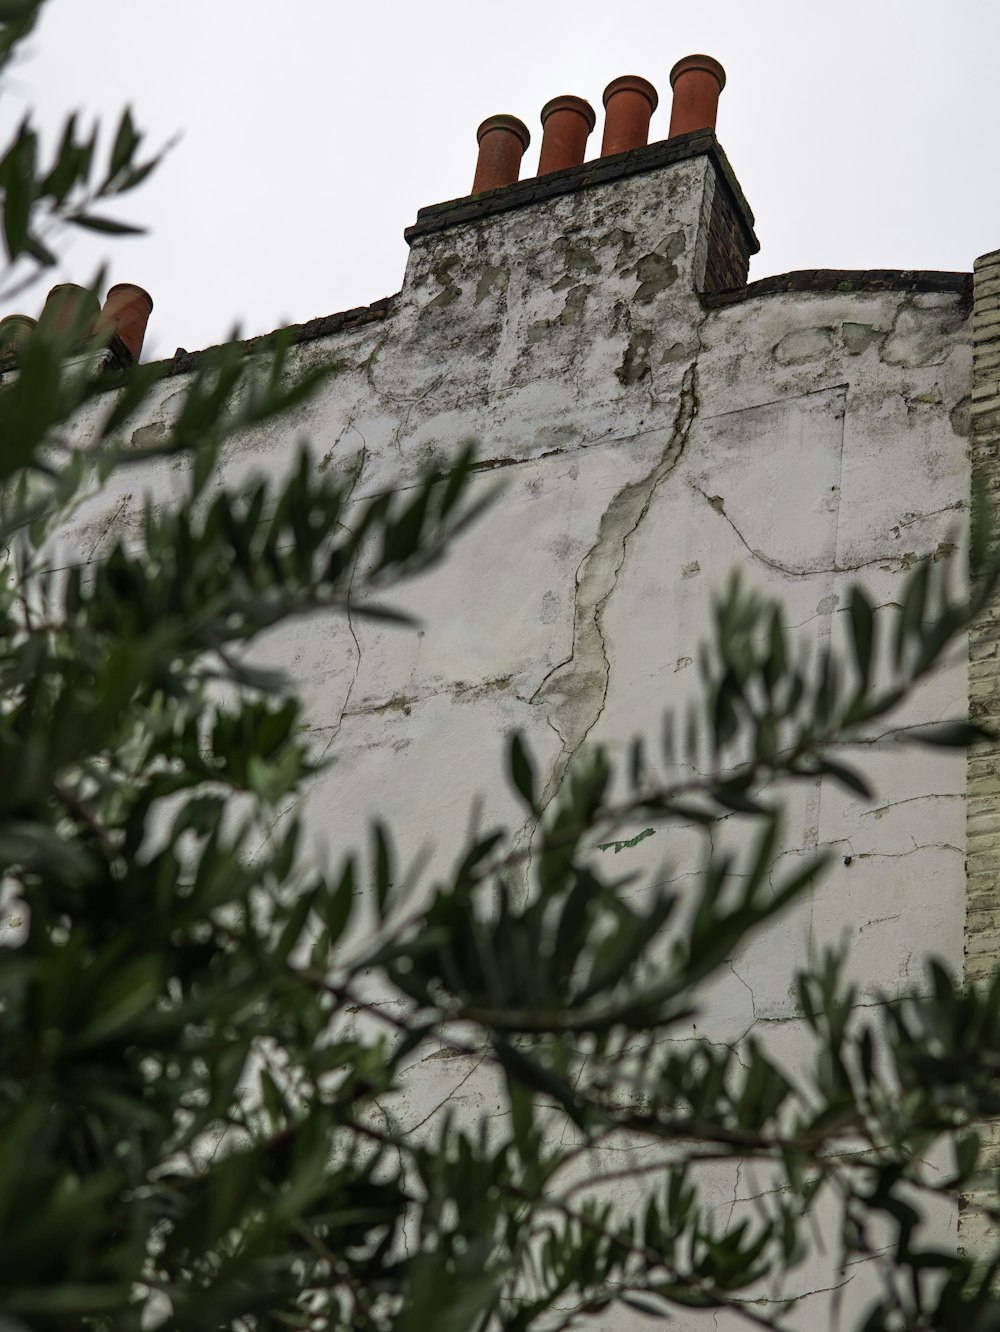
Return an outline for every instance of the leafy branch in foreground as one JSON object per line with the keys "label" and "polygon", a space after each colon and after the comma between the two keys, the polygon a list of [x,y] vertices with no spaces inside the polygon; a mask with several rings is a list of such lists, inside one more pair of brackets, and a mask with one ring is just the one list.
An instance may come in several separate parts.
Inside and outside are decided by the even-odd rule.
{"label": "leafy branch in foreground", "polygon": [[[480,836],[463,850],[453,878],[413,917],[385,830],[375,837],[369,871],[351,858],[334,878],[303,869],[295,823],[266,839],[276,812],[314,772],[291,701],[273,701],[227,650],[288,615],[345,601],[360,568],[374,581],[440,550],[461,488],[432,481],[400,511],[387,500],[363,505],[349,532],[339,526],[347,498],[300,466],[271,504],[260,487],[200,509],[196,493],[171,517],[147,517],[142,556],[118,546],[48,596],[45,622],[30,622],[12,594],[6,610],[3,762],[31,774],[0,814],[8,882],[32,924],[1,970],[5,1216],[37,1215],[0,1260],[2,1306],[41,1327],[63,1327],[86,1312],[138,1327],[147,1293],[177,1327],[254,1325],[416,1326],[433,1311],[456,1327],[530,1327],[569,1300],[580,1318],[617,1302],[636,1308],[726,1307],[763,1326],[780,1326],[781,1300],[764,1316],[747,1294],[796,1266],[808,1250],[807,1217],[832,1196],[840,1208],[842,1265],[870,1252],[867,1219],[880,1214],[897,1232],[883,1327],[991,1298],[963,1261],[916,1245],[910,1197],[956,1190],[977,1166],[966,1124],[996,1107],[995,1072],[987,1058],[1000,995],[958,997],[938,973],[935,992],[887,1005],[885,1019],[860,1022],[835,964],[798,984],[817,1050],[812,1070],[782,1070],[753,1042],[734,1052],[701,1040],[663,1044],[664,1033],[685,1029],[705,983],[748,936],[809,889],[819,858],[777,879],[778,816],[757,798],[740,812],[761,830],[743,857],[707,852],[695,896],[653,884],[638,907],[631,882],[604,874],[596,839],[639,811],[658,826],[697,819],[708,826],[731,816],[732,768],[656,785],[644,764],[629,797],[613,797],[612,769],[600,752],[577,768],[539,827],[526,898],[508,877],[516,861],[499,831]],[[928,578],[924,617],[880,611],[874,623],[904,624],[889,686],[863,673],[745,655],[775,621],[775,607],[734,587],[720,606],[705,676],[729,679],[736,701],[723,743],[771,783],[811,781],[849,725],[881,724],[979,609],[948,596],[945,579]],[[411,1136],[390,1110],[414,1063],[442,1048],[497,1072],[505,1082],[511,1126],[443,1123]],[[699,1169],[734,1158],[757,1162],[770,1181],[752,1216],[720,1227],[701,1198]],[[656,1190],[632,1218],[599,1198],[615,1142],[654,1150]],[[928,1048],[950,1051],[968,1029],[986,1038],[947,1060],[953,1090],[943,1097],[940,1077],[899,1101]],[[926,1174],[925,1153],[961,1129],[961,1158],[946,1184]],[[536,808],[531,758],[515,739],[510,762],[529,813]],[[822,727],[801,703],[836,675]],[[763,725],[785,741],[762,756],[756,737]],[[237,687],[236,701],[220,702],[211,686],[222,677]],[[892,1058],[873,1055],[885,1046],[880,1021],[893,1022]],[[39,1240],[72,1232],[70,1251]],[[915,1276],[904,1298],[896,1279],[907,1269]],[[718,716],[716,685],[705,706]]]}
{"label": "leafy branch in foreground", "polygon": [[[474,514],[471,456],[399,494],[359,499],[356,477],[318,477],[304,455],[280,482],[214,486],[227,441],[302,404],[337,367],[299,373],[295,351],[279,338],[264,357],[234,346],[200,360],[155,447],[132,448],[122,432],[154,405],[162,367],[136,367],[113,391],[75,356],[75,332],[41,327],[0,387],[0,538],[9,552],[0,586],[0,897],[6,918],[0,966],[0,1322],[14,1329],[369,1329],[546,1332],[632,1311],[656,1318],[710,1309],[771,1329],[797,1316],[787,1280],[826,1244],[835,1286],[865,1264],[875,1278],[862,1332],[974,1332],[998,1325],[997,1260],[979,1267],[930,1243],[924,1221],[979,1177],[989,1158],[975,1126],[1000,1112],[1000,981],[965,992],[933,962],[924,988],[862,1008],[836,954],[794,980],[813,1057],[790,1069],[752,1038],[730,1048],[688,1033],[709,985],[754,933],[805,897],[822,869],[822,856],[780,873],[782,803],[789,790],[824,776],[863,799],[868,786],[842,748],[886,736],[954,746],[977,738],[968,727],[893,730],[893,718],[995,594],[998,572],[984,523],[975,524],[972,598],[949,587],[946,564],[915,568],[892,609],[876,611],[859,587],[848,598],[846,652],[811,657],[789,638],[779,607],[733,584],[717,605],[699,704],[667,722],[659,761],[641,740],[619,771],[600,750],[581,760],[542,814],[530,753],[513,738],[508,771],[535,832],[530,847],[501,829],[471,834],[446,881],[427,887],[402,874],[390,829],[372,829],[369,856],[347,856],[334,874],[312,867],[291,809],[317,770],[294,693],[249,656],[260,635],[306,613],[394,614],[373,599],[437,560]],[[45,218],[93,226],[89,200],[134,188],[148,169],[126,112],[103,170],[71,117],[53,165],[39,169],[34,132],[25,124],[0,160],[7,255],[46,265]],[[175,508],[147,506],[129,531],[81,562],[62,551],[75,513],[123,468],[183,460],[190,482]],[[433,1113],[412,1128],[401,1110],[424,1061],[446,1057],[492,1092],[490,1114]],[[40,0],[0,0],[0,71],[32,26]],[[719,1211],[711,1173],[725,1166],[754,1179],[753,1196]],[[603,850],[638,850],[664,849],[665,868],[640,882]],[[682,892],[677,838],[704,829],[704,857]]]}
{"label": "leafy branch in foreground", "polygon": [[[81,131],[79,114],[74,112],[65,117],[51,161],[42,162],[38,134],[28,113],[0,157],[0,193],[2,197],[2,231],[10,275],[22,260],[21,279],[1,293],[7,300],[35,280],[38,270],[58,263],[50,243],[60,227],[72,226],[113,236],[139,233],[142,229],[91,211],[94,205],[120,197],[138,188],[160,164],[166,149],[142,160],[139,156],[144,135],[136,128],[130,108],[124,110],[103,155],[99,150],[99,125]],[[41,9],[41,0],[5,0],[0,6],[0,76],[7,71],[21,42],[32,32]]]}

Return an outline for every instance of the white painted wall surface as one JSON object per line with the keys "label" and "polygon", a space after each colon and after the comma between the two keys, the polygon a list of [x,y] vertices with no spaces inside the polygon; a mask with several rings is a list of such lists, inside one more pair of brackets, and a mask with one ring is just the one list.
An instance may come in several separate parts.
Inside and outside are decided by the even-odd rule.
{"label": "white painted wall surface", "polygon": [[[397,602],[421,617],[420,631],[315,618],[269,639],[265,656],[288,671],[305,692],[317,751],[336,760],[310,791],[303,810],[316,845],[333,855],[360,842],[374,815],[389,821],[406,856],[429,846],[441,866],[464,835],[474,796],[485,797],[485,819],[516,823],[521,815],[502,778],[505,734],[525,732],[550,795],[580,746],[599,740],[617,751],[635,733],[658,734],[661,713],[696,689],[697,644],[707,630],[710,600],[734,568],[784,602],[789,622],[820,644],[837,634],[850,583],[860,577],[878,604],[888,602],[914,558],[962,543],[970,488],[966,427],[972,339],[960,296],[893,291],[784,293],[708,310],[697,298],[713,167],[699,159],[446,230],[416,242],[396,309],[385,321],[296,348],[300,366],[336,357],[343,370],[294,421],[247,434],[228,449],[222,478],[229,487],[254,473],[281,474],[301,437],[310,438],[318,464],[357,474],[357,496],[406,485],[424,465],[475,438],[485,465],[476,487],[504,486],[501,498],[463,538],[445,565],[401,590]],[[828,845],[837,853],[833,871],[811,897],[743,950],[707,999],[697,1030],[725,1043],[756,1034],[794,1069],[805,1042],[789,985],[819,946],[848,936],[863,997],[919,982],[929,950],[962,969],[965,756],[890,747],[864,755],[879,792],[871,807],[821,782],[792,801],[785,857]],[[460,1057],[422,1063],[392,1113],[403,1126],[422,1124],[436,1106],[451,1100],[473,1114],[497,1111],[497,1086]],[[166,461],[142,474],[123,473],[82,513],[72,543],[85,558],[137,518],[145,490],[168,502],[183,474]],[[651,837],[629,852],[628,866],[682,879],[696,864],[693,833]],[[959,659],[915,700],[911,715],[930,720],[966,712],[965,663]],[[751,1170],[714,1169],[709,1190],[722,1218],[768,1184]],[[180,401],[185,382],[171,377],[132,438],[149,439]],[[796,1326],[827,1326],[831,1293],[805,1299]],[[802,1271],[797,1288],[822,1292],[830,1278],[821,1261]],[[841,1291],[847,1312],[860,1301],[863,1276]],[[642,1192],[635,1183],[620,1190],[623,1203]]]}

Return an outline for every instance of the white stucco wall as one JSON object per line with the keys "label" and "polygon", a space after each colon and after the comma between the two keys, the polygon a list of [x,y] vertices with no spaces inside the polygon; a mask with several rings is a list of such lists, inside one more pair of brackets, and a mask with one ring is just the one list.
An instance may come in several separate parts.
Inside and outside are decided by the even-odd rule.
{"label": "white stucco wall", "polygon": [[[521,819],[502,778],[505,735],[515,727],[526,733],[550,795],[582,745],[599,740],[616,749],[637,732],[657,735],[661,713],[696,689],[697,644],[707,631],[710,600],[734,568],[785,603],[789,622],[821,644],[837,633],[850,584],[860,577],[879,605],[891,600],[902,570],[927,552],[946,559],[963,537],[970,487],[966,418],[971,379],[971,329],[961,295],[898,290],[786,291],[707,309],[695,290],[705,266],[706,221],[716,178],[706,157],[473,221],[416,240],[398,303],[386,319],[296,347],[298,365],[335,357],[343,370],[296,420],[250,433],[227,449],[222,480],[231,487],[254,472],[281,473],[302,436],[311,439],[318,464],[357,474],[356,496],[405,486],[426,463],[475,438],[483,465],[475,486],[504,491],[442,567],[401,590],[397,602],[422,619],[419,631],[313,619],[270,639],[265,654],[301,684],[318,752],[337,761],[313,786],[303,809],[317,845],[334,853],[361,841],[372,816],[388,820],[406,857],[429,846],[440,865],[465,833],[473,797],[485,797],[485,819]],[[730,1044],[754,1032],[793,1067],[804,1042],[790,981],[821,945],[847,937],[863,999],[921,981],[923,954],[933,951],[961,971],[965,891],[965,756],[890,747],[864,755],[879,792],[871,807],[820,781],[792,801],[785,857],[829,845],[835,869],[809,899],[745,948],[707,998],[697,1031]],[[449,1057],[420,1064],[394,1116],[415,1126],[449,1098],[473,1112],[496,1110],[496,1086],[466,1060]],[[85,558],[137,515],[145,489],[167,501],[183,475],[164,462],[141,474],[123,473],[82,512],[73,542]],[[631,851],[627,868],[690,876],[695,837],[651,837]],[[966,665],[958,659],[913,704],[923,720],[966,711]],[[723,1217],[767,1182],[733,1168],[714,1170],[709,1193]],[[152,438],[184,394],[184,376],[168,378],[132,438]],[[804,1300],[798,1326],[824,1326],[831,1294]],[[801,1273],[801,1290],[830,1286],[820,1264]]]}

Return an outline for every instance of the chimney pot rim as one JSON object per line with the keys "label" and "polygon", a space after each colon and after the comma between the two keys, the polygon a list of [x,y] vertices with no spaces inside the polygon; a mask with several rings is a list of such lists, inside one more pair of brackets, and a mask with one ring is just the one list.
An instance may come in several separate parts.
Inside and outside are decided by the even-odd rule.
{"label": "chimney pot rim", "polygon": [[720,92],[726,87],[726,72],[721,63],[710,56],[703,54],[693,54],[681,58],[675,63],[670,72],[670,84],[672,89],[678,77],[685,73],[696,70],[700,70],[711,74],[718,80]]}
{"label": "chimney pot rim", "polygon": [[596,125],[596,114],[590,103],[584,99],[570,94],[565,94],[553,98],[544,105],[540,114],[540,119],[543,126],[553,113],[560,110],[570,110],[579,114],[585,121],[588,127],[588,133],[592,132]]}
{"label": "chimney pot rim", "polygon": [[638,92],[650,102],[651,114],[656,111],[659,101],[658,94],[654,86],[647,80],[637,75],[624,75],[613,80],[606,88],[603,95],[603,103],[606,108],[611,97],[620,91],[631,91]]}
{"label": "chimney pot rim", "polygon": [[477,131],[477,142],[481,143],[487,133],[499,129],[514,133],[520,140],[525,151],[529,147],[531,136],[527,126],[518,117],[504,113],[486,118],[480,125]]}
{"label": "chimney pot rim", "polygon": [[127,292],[133,295],[143,298],[148,305],[150,313],[154,307],[154,303],[150,294],[143,288],[137,284],[125,282],[115,284],[107,290],[106,302],[115,292]]}
{"label": "chimney pot rim", "polygon": [[67,291],[82,292],[90,294],[93,289],[77,283],[71,282],[64,282],[53,285],[49,290],[47,299],[51,297],[56,293],[62,291]]}

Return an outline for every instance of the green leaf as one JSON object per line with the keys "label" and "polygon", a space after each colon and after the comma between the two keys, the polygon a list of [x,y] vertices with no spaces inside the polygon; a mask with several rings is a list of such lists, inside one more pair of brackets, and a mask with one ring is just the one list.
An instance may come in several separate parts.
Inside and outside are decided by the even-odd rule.
{"label": "green leaf", "polygon": [[3,221],[5,240],[8,256],[12,260],[23,252],[27,238],[32,206],[35,194],[35,181],[34,172],[36,141],[34,133],[25,127],[2,163],[2,180],[4,192]]}
{"label": "green leaf", "polygon": [[912,727],[901,733],[902,739],[934,747],[965,748],[985,740],[994,740],[992,732],[974,723],[958,720],[921,727]]}
{"label": "green leaf", "polygon": [[372,831],[374,850],[373,858],[374,864],[374,883],[377,909],[380,919],[385,919],[390,893],[393,886],[392,879],[392,862],[391,845],[387,831],[381,823],[376,823]]}
{"label": "green leaf", "polygon": [[337,883],[317,900],[317,911],[327,932],[331,945],[335,944],[344,932],[353,907],[355,891],[355,869],[353,859],[348,859]]}
{"label": "green leaf", "polygon": [[816,763],[819,772],[832,777],[848,790],[866,800],[870,800],[873,794],[873,790],[867,781],[858,772],[853,769],[829,759],[823,758]]}
{"label": "green leaf", "polygon": [[968,1181],[975,1172],[978,1164],[981,1147],[981,1140],[979,1134],[973,1129],[956,1136],[955,1143],[956,1183],[963,1183]]}
{"label": "green leaf", "polygon": [[534,772],[531,758],[519,733],[514,733],[511,738],[508,753],[508,764],[510,776],[514,786],[532,813],[538,813]]}
{"label": "green leaf", "polygon": [[126,107],[122,114],[111,153],[108,174],[108,183],[112,180],[130,163],[141,140],[141,136],[135,131],[130,108]]}
{"label": "green leaf", "polygon": [[855,585],[851,590],[848,607],[851,627],[851,638],[854,657],[862,687],[866,688],[870,680],[874,642],[874,630],[875,622],[872,604],[860,586]]}
{"label": "green leaf", "polygon": [[656,834],[653,828],[648,827],[629,839],[608,842],[597,845],[597,849],[601,851],[613,850],[616,855],[622,850],[634,847],[647,838]]}
{"label": "green leaf", "polygon": [[98,216],[79,212],[66,215],[66,221],[82,228],[103,234],[120,236],[129,235],[142,235],[146,233],[145,228]]}

